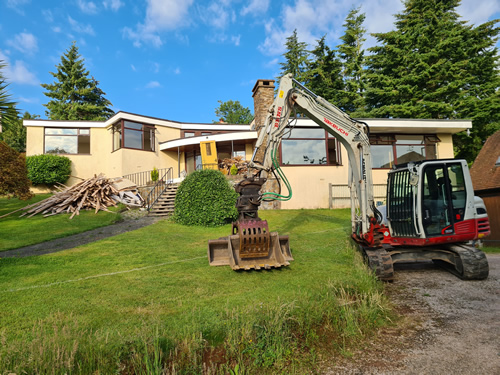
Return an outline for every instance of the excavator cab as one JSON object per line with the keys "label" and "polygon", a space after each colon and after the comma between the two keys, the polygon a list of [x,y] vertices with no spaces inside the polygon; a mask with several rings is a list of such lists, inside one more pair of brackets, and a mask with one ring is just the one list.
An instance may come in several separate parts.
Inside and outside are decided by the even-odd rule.
{"label": "excavator cab", "polygon": [[475,196],[466,160],[431,160],[405,164],[398,166],[388,174],[386,218],[385,222],[389,230],[384,231],[383,243],[393,263],[413,261],[431,260],[444,266],[463,279],[484,279],[488,274],[488,264],[483,252],[466,243],[480,239],[490,234],[489,222],[484,203],[481,198]]}

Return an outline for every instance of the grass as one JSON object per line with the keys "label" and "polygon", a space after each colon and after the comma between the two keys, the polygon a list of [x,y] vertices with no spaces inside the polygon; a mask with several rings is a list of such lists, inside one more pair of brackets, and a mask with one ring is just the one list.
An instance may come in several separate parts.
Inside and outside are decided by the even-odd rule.
{"label": "grass", "polygon": [[323,356],[335,353],[349,353],[349,349],[380,326],[388,323],[390,312],[380,284],[366,268],[349,243],[350,215],[348,210],[298,210],[294,211],[267,211],[262,214],[272,231],[290,235],[291,250],[295,259],[288,268],[268,271],[234,272],[228,267],[209,267],[207,257],[207,241],[230,234],[230,226],[215,228],[187,227],[167,221],[74,249],[40,257],[0,259],[0,373],[60,374],[113,373],[130,374],[197,373],[306,373],[318,368]]}
{"label": "grass", "polygon": [[[30,218],[27,217],[19,218],[21,212],[12,214],[6,217],[0,219],[0,257],[2,251],[30,245],[86,231],[111,224],[120,219],[120,215],[116,213],[100,212],[96,215],[93,211],[82,211],[79,215],[70,220],[69,215],[65,214],[57,215],[45,218],[39,214]],[[49,194],[40,194],[27,201],[22,201],[18,199],[8,199],[4,197],[0,197],[0,216],[40,201],[50,196]]]}

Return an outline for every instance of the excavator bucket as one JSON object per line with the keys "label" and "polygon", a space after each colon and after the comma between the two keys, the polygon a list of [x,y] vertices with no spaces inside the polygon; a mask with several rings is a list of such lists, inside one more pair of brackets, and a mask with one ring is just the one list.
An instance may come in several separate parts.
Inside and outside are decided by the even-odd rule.
{"label": "excavator bucket", "polygon": [[229,265],[234,270],[254,270],[277,268],[288,266],[293,259],[289,246],[289,240],[288,236],[279,236],[277,232],[268,233],[267,222],[262,220],[242,220],[233,224],[233,235],[215,240],[208,241],[208,251],[209,265],[214,266]]}

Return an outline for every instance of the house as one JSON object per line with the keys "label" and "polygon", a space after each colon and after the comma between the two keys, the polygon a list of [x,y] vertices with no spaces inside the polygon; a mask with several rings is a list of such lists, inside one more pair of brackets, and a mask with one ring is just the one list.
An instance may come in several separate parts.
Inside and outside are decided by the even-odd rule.
{"label": "house", "polygon": [[482,148],[475,160],[470,170],[472,180],[474,188],[475,194],[483,199],[488,213],[490,224],[491,232],[490,236],[483,240],[486,245],[496,246],[500,246],[500,130],[488,138]]}
{"label": "house", "polygon": [[[140,173],[147,174],[155,167],[159,169],[171,169],[174,178],[179,179],[208,163],[201,158],[213,155],[212,167],[221,159],[239,154],[247,160],[251,158],[260,127],[274,98],[274,80],[258,80],[253,89],[255,120],[251,125],[185,123],[124,112],[119,112],[105,122],[29,120],[23,122],[27,129],[27,156],[46,153],[58,153],[69,157],[72,161],[72,176],[67,184],[73,184],[80,178],[86,178],[101,173],[109,177],[116,177]],[[280,164],[293,189],[293,197],[290,201],[280,202],[280,207],[285,209],[300,208],[321,208],[350,206],[341,200],[332,205],[333,189],[340,187],[345,190],[348,178],[347,153],[340,143],[308,118],[298,118],[289,136],[283,139],[280,149]],[[471,120],[459,120],[363,119],[370,127],[373,162],[373,179],[375,184],[383,189],[385,185],[388,171],[394,164],[414,160],[445,158],[453,158],[452,134],[472,128]],[[385,193],[379,193],[382,201]]]}

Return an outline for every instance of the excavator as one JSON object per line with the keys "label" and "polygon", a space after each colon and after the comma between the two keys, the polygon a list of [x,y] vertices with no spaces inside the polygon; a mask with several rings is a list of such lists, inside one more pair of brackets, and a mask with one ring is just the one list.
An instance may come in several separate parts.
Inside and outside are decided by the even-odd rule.
{"label": "excavator", "polygon": [[[293,259],[289,245],[289,238],[269,231],[267,221],[259,219],[258,210],[261,202],[272,200],[288,200],[291,196],[291,187],[279,164],[279,145],[290,130],[290,116],[297,111],[306,116],[338,140],[347,149],[351,203],[352,238],[379,279],[392,280],[394,276],[394,263],[432,261],[442,266],[460,278],[466,280],[487,278],[489,270],[485,254],[473,245],[475,241],[490,234],[489,219],[482,199],[475,196],[466,160],[453,159],[416,161],[395,166],[388,174],[386,205],[376,207],[374,200],[371,155],[368,124],[353,118],[320,96],[316,95],[293,78],[290,73],[281,78],[275,99],[268,112],[263,128],[259,134],[249,166],[251,171],[235,188],[240,195],[236,204],[239,214],[238,220],[233,224],[231,236],[209,241],[208,254],[210,265],[229,265],[235,270],[267,269],[288,266]],[[273,174],[280,183],[279,192],[260,192],[266,181]],[[281,182],[288,188],[288,195],[281,194]]]}

